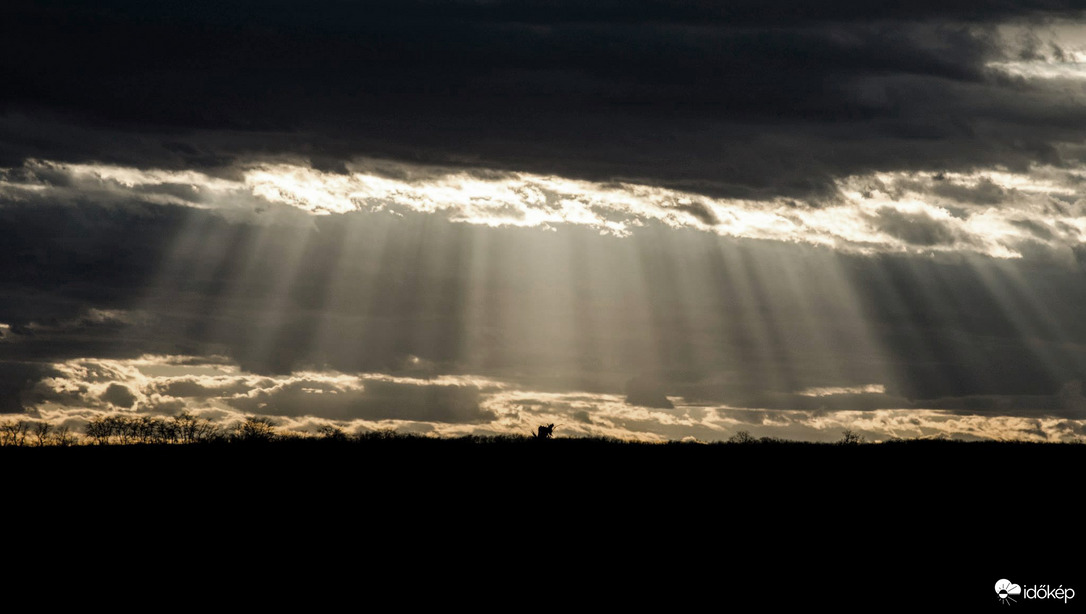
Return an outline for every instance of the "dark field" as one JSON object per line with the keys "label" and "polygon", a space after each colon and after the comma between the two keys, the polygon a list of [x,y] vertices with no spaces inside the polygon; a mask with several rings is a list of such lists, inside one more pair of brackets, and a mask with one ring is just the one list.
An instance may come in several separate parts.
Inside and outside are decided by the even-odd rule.
{"label": "dark field", "polygon": [[[779,602],[805,603],[808,591],[832,592],[842,581],[870,607],[885,595],[906,603],[942,594],[940,603],[960,602],[987,609],[995,580],[1016,575],[1081,585],[1081,474],[1086,446],[1073,444],[975,443],[929,441],[852,445],[789,443],[715,444],[637,444],[598,440],[373,438],[347,441],[310,440],[154,446],[91,446],[0,449],[6,475],[19,476],[17,506],[23,518],[58,518],[81,548],[94,543],[130,548],[163,535],[186,556],[197,550],[209,569],[238,565],[248,570],[329,565],[332,553],[351,553],[351,561],[335,573],[364,572],[394,583],[436,573],[438,579],[483,572],[468,561],[486,560],[485,576],[526,590],[546,579],[613,574],[626,597],[634,586],[664,603],[693,605],[733,583],[759,589],[742,598],[754,604],[768,587],[801,587],[775,595]],[[283,558],[287,543],[305,555]],[[895,594],[902,582],[915,588]]]}

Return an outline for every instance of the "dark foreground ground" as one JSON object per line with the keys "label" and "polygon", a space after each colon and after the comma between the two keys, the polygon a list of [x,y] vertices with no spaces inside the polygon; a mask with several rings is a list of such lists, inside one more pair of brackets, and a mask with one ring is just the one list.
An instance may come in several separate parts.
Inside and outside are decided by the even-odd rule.
{"label": "dark foreground ground", "polygon": [[[829,606],[832,611],[880,611],[887,602],[918,607],[953,605],[963,612],[1001,607],[992,588],[997,580],[1081,587],[1081,599],[1056,609],[1066,612],[1086,604],[1082,491],[1086,445],[926,442],[848,446],[819,444],[643,445],[586,440],[439,440],[392,438],[342,442],[311,440],[245,444],[0,449],[0,462],[8,482],[4,505],[8,536],[52,551],[51,566],[67,560],[82,573],[94,572],[99,555],[125,554],[109,573],[191,578],[196,584],[241,577],[282,594],[324,595],[312,583],[327,583],[327,590],[391,591],[402,599],[464,599],[477,605],[527,603],[554,604],[578,594],[583,606],[652,605],[681,611],[706,608],[751,611]],[[1055,603],[1014,603],[1020,609],[1055,609]]]}

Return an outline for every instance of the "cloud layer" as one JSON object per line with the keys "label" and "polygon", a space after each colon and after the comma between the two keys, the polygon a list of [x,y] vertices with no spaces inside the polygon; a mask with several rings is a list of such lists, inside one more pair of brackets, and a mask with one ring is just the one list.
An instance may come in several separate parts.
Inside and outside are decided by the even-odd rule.
{"label": "cloud layer", "polygon": [[224,5],[15,0],[0,23],[0,412],[29,412],[72,423],[103,413],[192,411],[225,422],[260,413],[302,432],[333,422],[360,429],[390,427],[446,434],[531,431],[539,422],[559,422],[568,434],[718,439],[738,431],[826,440],[846,424],[872,438],[903,436],[1069,438],[1081,435],[1082,381],[1086,381],[1086,326],[1083,322],[1086,152],[1086,13],[1071,0],[879,3],[774,0],[727,2],[416,1],[318,4],[302,8],[244,1]]}
{"label": "cloud layer", "polygon": [[[467,376],[427,378],[391,377],[386,375],[303,372],[275,377],[248,375],[226,361],[146,355],[132,360],[77,359],[51,365],[51,376],[38,381],[24,397],[37,418],[76,428],[102,415],[176,415],[183,412],[208,419],[226,429],[252,415],[270,416],[282,431],[312,435],[332,425],[357,433],[385,429],[446,436],[531,433],[538,423],[556,423],[563,436],[602,436],[655,441],[670,439],[724,440],[743,430],[757,437],[835,441],[846,427],[876,441],[893,438],[1024,439],[1043,441],[1077,441],[1086,431],[1086,400],[1078,383],[1053,396],[1023,398],[1016,410],[1006,414],[1006,400],[941,399],[929,405],[884,397],[885,409],[848,409],[850,397],[881,394],[874,385],[855,390],[818,391],[820,402],[783,404],[789,409],[692,404],[679,397],[669,406],[645,406],[617,395],[593,393],[562,393],[518,389],[510,383]],[[861,399],[857,407],[872,403]]]}
{"label": "cloud layer", "polygon": [[141,167],[219,171],[253,155],[303,155],[329,171],[358,156],[428,161],[596,181],[619,180],[742,199],[802,197],[833,193],[835,180],[879,172],[967,172],[999,167],[1021,172],[1032,164],[1075,165],[1082,163],[1083,105],[1072,102],[1082,94],[1082,8],[1074,2],[972,2],[966,10],[932,2],[891,9],[849,2],[811,8],[788,0],[711,7],[699,2],[635,2],[586,8],[570,2],[431,2],[324,4],[297,11],[284,6],[174,9],[127,2],[15,3],[1,30],[0,75],[8,85],[0,101],[0,167],[16,167],[28,158]]}
{"label": "cloud layer", "polygon": [[[1039,166],[1022,173],[999,171],[967,173],[881,173],[840,178],[834,185],[836,196],[804,201],[789,199],[758,201],[716,198],[664,188],[626,183],[597,183],[523,173],[417,165],[360,159],[347,163],[347,172],[327,173],[301,164],[255,163],[237,169],[238,180],[218,178],[198,172],[50,162],[30,160],[21,167],[0,172],[0,196],[15,202],[153,204],[210,208],[233,220],[259,221],[257,214],[277,205],[321,215],[359,211],[436,214],[451,221],[482,225],[553,229],[570,224],[624,237],[649,224],[702,230],[727,237],[808,243],[853,252],[973,252],[999,258],[1016,258],[1028,254],[1067,260],[1086,240],[1086,202],[1081,193],[1086,170]],[[304,223],[295,218],[279,216],[278,222]]]}

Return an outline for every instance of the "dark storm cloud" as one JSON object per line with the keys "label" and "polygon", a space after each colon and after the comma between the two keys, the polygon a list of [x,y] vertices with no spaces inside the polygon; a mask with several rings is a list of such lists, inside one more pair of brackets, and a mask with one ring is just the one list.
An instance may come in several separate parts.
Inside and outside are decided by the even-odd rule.
{"label": "dark storm cloud", "polygon": [[104,401],[109,403],[116,407],[123,409],[129,409],[137,400],[136,395],[127,386],[120,384],[112,383],[100,397]]}
{"label": "dark storm cloud", "polygon": [[[91,300],[100,300],[100,306],[111,305],[122,307],[128,304],[133,290],[142,287],[159,267],[163,249],[180,230],[189,212],[182,208],[143,206],[121,209],[88,203],[81,210],[42,202],[27,204],[7,202],[0,205],[0,229],[5,239],[0,254],[1,283],[10,286],[25,285],[38,288],[63,288],[74,294],[81,293]],[[80,315],[79,309],[58,305],[38,314],[38,319],[72,320]],[[0,321],[11,322],[12,318],[0,303]]]}
{"label": "dark storm cloud", "polygon": [[811,416],[840,411],[865,412],[883,409],[900,410],[922,409],[939,411],[962,416],[996,416],[1030,418],[1064,418],[1074,420],[1086,420],[1086,398],[1082,394],[1081,383],[1077,380],[1063,385],[1056,394],[1023,395],[1007,394],[972,395],[929,399],[910,399],[894,395],[869,393],[814,396],[796,394],[770,393],[738,399],[733,405],[756,410],[729,410],[728,415],[741,421],[759,425],[771,413],[761,410],[781,410],[809,412]]}
{"label": "dark storm cloud", "polygon": [[273,382],[269,380],[253,382],[241,379],[226,379],[222,381],[208,382],[196,377],[170,379],[166,382],[154,384],[152,388],[154,392],[171,397],[184,397],[202,400],[215,397],[243,395],[256,387],[266,388],[272,386]]}
{"label": "dark storm cloud", "polygon": [[0,361],[0,414],[15,413],[22,413],[26,408],[27,394],[38,381],[50,372],[47,366],[38,364],[7,361]]}
{"label": "dark storm cloud", "polygon": [[[992,163],[1021,168],[1032,161],[1061,162],[1058,143],[1081,139],[1086,110],[1065,104],[1058,88],[993,75],[984,63],[1048,48],[1038,43],[1008,50],[991,26],[1005,21],[1081,16],[1080,3],[1055,1],[944,3],[814,3],[778,0],[740,3],[665,2],[441,2],[319,3],[302,7],[280,3],[186,4],[183,9],[150,3],[8,2],[0,28],[0,77],[6,85],[0,101],[0,166],[17,166],[25,157],[106,161],[146,167],[227,169],[236,158],[285,154],[308,157],[319,167],[336,171],[349,156],[365,154],[511,168],[602,179],[624,177],[740,196],[828,194],[835,176],[883,168],[965,168]],[[712,225],[701,208],[688,212]]]}
{"label": "dark storm cloud", "polygon": [[[0,359],[45,362],[83,356],[132,356],[163,342],[163,336],[152,332],[156,316],[135,310],[162,263],[166,250],[188,214],[184,209],[148,206],[122,208],[89,204],[77,208],[40,202],[28,203],[0,202],[0,233],[4,238],[0,254],[0,323],[8,327],[0,344]],[[173,349],[171,338],[166,349]]]}
{"label": "dark storm cloud", "polygon": [[[1082,21],[1082,2],[810,2],[770,0],[727,2],[409,1],[355,3],[6,2],[0,12],[0,401],[0,412],[181,411],[274,414],[287,421],[414,420],[466,429],[553,415],[578,427],[717,437],[731,421],[769,429],[791,411],[814,424],[837,411],[877,415],[927,412],[964,424],[1011,417],[1041,437],[1060,419],[1067,433],[1081,432],[1086,356],[1081,230],[1086,120],[1074,47],[1052,39],[1047,27]],[[970,249],[988,256],[1025,258],[1003,263],[953,254]]]}
{"label": "dark storm cloud", "polygon": [[941,181],[937,182],[932,190],[935,194],[956,200],[962,203],[974,205],[994,205],[1003,201],[1006,196],[1006,191],[989,179],[985,178],[978,182],[977,186],[966,187]]}
{"label": "dark storm cloud", "polygon": [[1055,394],[1043,395],[972,395],[963,397],[943,398],[917,402],[918,406],[941,409],[964,415],[969,414],[1032,417],[1042,416],[1078,420],[1086,419],[1086,399],[1083,395],[1081,380],[1066,382]]}
{"label": "dark storm cloud", "polygon": [[820,396],[780,393],[766,393],[759,395],[742,398],[736,401],[736,406],[764,409],[817,411],[831,408],[836,411],[869,411],[879,409],[909,409],[914,403],[907,399],[891,395],[867,393],[847,394],[835,394]]}
{"label": "dark storm cloud", "polygon": [[703,223],[711,226],[720,223],[718,218],[711,208],[702,203],[691,202],[689,203],[677,203],[671,206],[673,208],[687,213]]}
{"label": "dark storm cloud", "polygon": [[953,228],[944,220],[935,219],[925,212],[910,213],[891,208],[884,208],[878,211],[875,226],[879,230],[913,245],[928,246],[954,244],[957,238]]}
{"label": "dark storm cloud", "polygon": [[246,395],[228,399],[227,403],[242,411],[282,416],[312,416],[337,420],[384,420],[391,419],[449,423],[476,423],[494,420],[494,414],[481,410],[479,388],[474,386],[444,385],[366,380],[362,388],[345,388],[318,381],[308,381],[303,378],[269,389],[256,390]]}
{"label": "dark storm cloud", "polygon": [[884,257],[852,269],[868,314],[889,354],[896,358],[902,386],[894,392],[915,400],[993,394],[1000,396],[1049,395],[1070,382],[1086,378],[1086,357],[1080,344],[1086,332],[1081,319],[1073,314],[1086,295],[1080,268],[1069,269],[1028,262],[1003,262],[966,259],[947,261]]}

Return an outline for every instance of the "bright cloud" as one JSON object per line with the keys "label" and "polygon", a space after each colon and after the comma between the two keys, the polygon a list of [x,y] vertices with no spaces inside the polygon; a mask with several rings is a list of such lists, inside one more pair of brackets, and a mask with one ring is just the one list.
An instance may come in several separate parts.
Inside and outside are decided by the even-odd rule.
{"label": "bright cloud", "polygon": [[1086,53],[1080,52],[1074,52],[1071,61],[1039,60],[1023,61],[993,62],[988,64],[989,68],[1001,71],[1013,76],[1029,79],[1055,79],[1086,80]]}
{"label": "bright cloud", "polygon": [[1000,27],[1006,58],[988,63],[989,68],[1020,78],[1048,80],[1053,79],[1086,80],[1086,39],[1080,22],[1057,20],[1045,26],[1038,24],[1029,25],[1007,24]]}
{"label": "bright cloud", "polygon": [[[919,407],[866,410],[757,409],[686,403],[680,397],[671,410],[626,404],[624,395],[580,392],[547,392],[520,388],[512,383],[471,375],[447,375],[430,378],[306,371],[276,377],[247,373],[225,360],[149,355],[129,360],[78,359],[52,364],[53,375],[42,380],[31,390],[31,411],[46,420],[78,429],[93,417],[113,413],[171,415],[186,411],[229,427],[250,415],[270,416],[285,431],[311,433],[330,424],[355,432],[384,429],[444,436],[509,434],[528,435],[540,424],[556,423],[560,435],[570,437],[612,437],[631,440],[661,441],[691,438],[703,441],[725,440],[742,430],[761,437],[819,441],[837,441],[844,429],[853,429],[871,440],[898,438],[1020,439],[1040,441],[1078,441],[1086,431],[1086,420],[1046,415],[982,415]],[[802,396],[883,394],[883,386],[875,384],[849,388],[812,388],[797,393]]]}
{"label": "bright cloud", "polygon": [[886,392],[885,386],[878,384],[869,384],[869,385],[853,387],[821,387],[805,389],[797,393],[802,396],[820,397],[825,396],[845,394],[882,394]]}
{"label": "bright cloud", "polygon": [[649,223],[712,232],[723,236],[804,243],[860,253],[892,252],[925,253],[964,251],[999,258],[1019,258],[1025,251],[1070,249],[1086,241],[1086,204],[1080,193],[1086,170],[1038,167],[1026,173],[1000,169],[970,173],[879,173],[838,179],[838,196],[817,203],[780,199],[764,201],[713,198],[699,194],[630,183],[603,183],[517,172],[478,171],[360,159],[345,174],[324,172],[301,164],[253,163],[243,169],[239,181],[212,177],[191,170],[181,172],[29,161],[22,168],[0,171],[0,196],[17,199],[29,198],[123,200],[210,208],[233,212],[279,206],[318,215],[366,211],[438,214],[460,223],[552,229],[568,224],[597,228],[601,233],[624,236]]}

